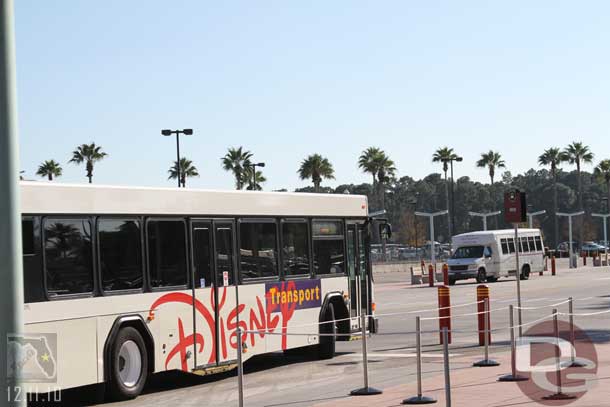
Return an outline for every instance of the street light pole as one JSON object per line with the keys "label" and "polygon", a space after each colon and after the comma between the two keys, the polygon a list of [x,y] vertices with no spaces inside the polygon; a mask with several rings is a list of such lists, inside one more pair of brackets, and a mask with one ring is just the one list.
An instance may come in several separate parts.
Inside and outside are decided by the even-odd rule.
{"label": "street light pole", "polygon": [[430,236],[431,258],[431,262],[434,267],[436,266],[436,261],[434,237],[434,217],[448,214],[447,210],[437,212],[433,213],[415,212],[415,216],[429,217],[430,232]]}
{"label": "street light pole", "polygon": [[529,213],[527,213],[528,219],[528,224],[530,229],[533,228],[533,217],[536,216],[541,215],[546,213],[546,210],[542,210],[540,211]]}
{"label": "street light pole", "polygon": [[[0,223],[2,227],[0,239],[0,277],[2,281],[0,289],[0,306],[2,310],[2,318],[0,318],[0,343],[2,347],[0,362],[3,366],[0,375],[3,385],[0,394],[4,403],[17,406],[25,406],[27,397],[21,397],[21,400],[15,400],[15,392],[21,390],[20,377],[8,377],[9,372],[7,360],[10,352],[17,352],[14,347],[9,347],[7,341],[10,334],[19,334],[22,330],[23,288],[22,255],[22,244],[19,201],[18,138],[16,88],[16,74],[14,28],[14,9],[12,0],[1,0],[0,5],[0,189],[3,192],[0,197]],[[13,353],[14,361],[18,360],[19,355]]]}
{"label": "street light pole", "polygon": [[604,244],[606,257],[607,257],[608,249],[607,225],[607,220],[609,216],[610,218],[610,214],[597,214],[593,213],[592,216],[594,217],[598,217],[602,218],[603,222],[603,223]]}
{"label": "street light pole", "polygon": [[501,214],[501,211],[497,211],[485,213],[481,213],[475,212],[470,211],[469,214],[471,216],[477,216],[482,218],[483,222],[483,230],[486,231],[487,229],[487,218],[493,216],[495,216]]}
{"label": "street light pole", "polygon": [[582,211],[578,211],[580,212],[568,213],[559,213],[561,212],[556,213],[556,216],[565,217],[567,217],[569,222],[569,268],[576,268],[576,266],[573,262],[572,258],[573,254],[572,229],[572,217],[582,215],[586,212]]}
{"label": "street light pole", "polygon": [[260,162],[258,163],[251,163],[246,165],[250,168],[251,168],[252,174],[251,184],[250,188],[254,191],[256,188],[256,167],[260,167],[262,168],[266,167],[264,162]]}
{"label": "street light pole", "polygon": [[463,157],[457,156],[457,155],[450,158],[442,161],[446,163],[449,162],[450,166],[451,184],[451,202],[448,208],[448,211],[450,208],[450,216],[448,220],[449,222],[449,238],[452,239],[452,235],[457,234],[455,223],[455,209],[454,180],[453,161],[459,162],[463,162]]}
{"label": "street light pole", "polygon": [[164,129],[160,132],[164,136],[171,136],[172,134],[176,134],[176,145],[177,157],[176,166],[178,182],[178,187],[182,186],[181,185],[181,178],[180,157],[179,136],[180,134],[189,135],[193,134],[193,129],[174,130]]}

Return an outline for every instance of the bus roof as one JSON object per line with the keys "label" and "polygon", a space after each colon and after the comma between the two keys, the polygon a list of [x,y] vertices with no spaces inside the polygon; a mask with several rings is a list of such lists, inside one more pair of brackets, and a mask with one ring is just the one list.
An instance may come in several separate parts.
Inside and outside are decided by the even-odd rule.
{"label": "bus roof", "polygon": [[[500,230],[477,231],[460,234],[454,236],[454,238],[469,237],[494,237],[500,235],[509,235],[514,236],[514,229],[504,229]],[[518,233],[540,233],[540,229],[520,228]]]}
{"label": "bus roof", "polygon": [[340,217],[366,217],[368,213],[367,197],[362,195],[273,192],[251,191],[221,191],[190,189],[114,186],[65,184],[53,182],[21,181],[21,214],[100,214],[222,216],[285,216]]}

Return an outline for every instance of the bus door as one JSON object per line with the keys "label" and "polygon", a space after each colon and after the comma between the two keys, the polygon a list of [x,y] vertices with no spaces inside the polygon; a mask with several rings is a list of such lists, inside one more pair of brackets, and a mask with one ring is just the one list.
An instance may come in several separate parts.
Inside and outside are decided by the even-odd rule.
{"label": "bus door", "polygon": [[368,231],[367,227],[362,223],[357,225],[358,247],[357,254],[358,252],[358,267],[360,278],[360,302],[361,312],[369,316],[372,312],[371,305],[372,297],[371,299],[372,284],[371,286],[372,279],[369,260],[370,247]]}
{"label": "bus door", "polygon": [[362,312],[367,313],[367,299],[366,294],[367,290],[366,279],[366,253],[364,249],[364,235],[363,231],[364,225],[361,223],[347,223],[347,247],[349,286],[350,304],[350,315],[353,319],[351,323],[353,329],[357,328],[361,325],[359,318]]}
{"label": "bus door", "polygon": [[201,345],[195,345],[193,352],[195,356],[195,367],[204,367],[218,365],[236,359],[236,352],[231,343],[235,344],[235,338],[230,337],[230,331],[228,325],[234,322],[229,320],[229,314],[236,308],[234,244],[234,225],[232,220],[194,220],[192,223],[194,294],[199,304],[203,304],[203,309],[198,309],[198,305],[194,305],[195,323],[194,330],[196,335],[200,335],[203,340],[203,351],[199,352]]}

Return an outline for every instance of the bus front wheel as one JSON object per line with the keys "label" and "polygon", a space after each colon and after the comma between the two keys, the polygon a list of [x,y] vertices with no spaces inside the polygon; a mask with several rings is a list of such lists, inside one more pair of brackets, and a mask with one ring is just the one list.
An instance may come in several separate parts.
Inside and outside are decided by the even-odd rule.
{"label": "bus front wheel", "polygon": [[319,340],[318,351],[318,357],[321,359],[332,359],[335,355],[336,337],[334,336],[337,332],[336,328],[334,308],[333,304],[329,303],[322,323],[320,326],[320,334],[333,334],[331,335],[321,335]]}
{"label": "bus front wheel", "polygon": [[147,379],[148,373],[148,363],[147,350],[143,339],[138,330],[132,327],[125,327],[120,330],[112,346],[110,365],[110,394],[113,399],[123,400],[137,397],[143,389]]}

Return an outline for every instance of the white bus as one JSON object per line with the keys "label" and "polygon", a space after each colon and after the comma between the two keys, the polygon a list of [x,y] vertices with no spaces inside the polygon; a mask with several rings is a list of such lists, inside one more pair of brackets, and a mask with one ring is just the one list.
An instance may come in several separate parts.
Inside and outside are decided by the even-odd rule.
{"label": "white bus", "polygon": [[[38,358],[23,362],[22,370],[27,372],[27,393],[40,393],[104,382],[115,399],[136,398],[152,373],[175,369],[201,374],[231,369],[236,364],[236,328],[262,331],[243,335],[244,360],[258,354],[305,347],[322,358],[334,357],[335,337],[318,334],[336,331],[344,341],[360,328],[359,315],[372,315],[375,308],[369,256],[371,224],[366,197],[351,195],[252,192],[67,185],[37,182],[21,182],[21,201],[25,300],[24,309],[25,337],[18,343]],[[376,332],[377,319],[368,317],[367,330]],[[308,336],[288,336],[288,332],[312,333]],[[334,319],[343,321],[317,325]]]}
{"label": "white bus", "polygon": [[[514,276],[516,267],[514,229],[505,230],[479,231],[454,236],[452,240],[453,256],[448,260],[449,274],[449,282],[452,286],[458,280],[475,278],[477,282],[494,282],[501,277]],[[520,264],[520,278],[524,280],[528,279],[531,273],[541,272],[544,268],[544,247],[542,237],[539,229],[518,229],[519,240],[518,244]]]}

